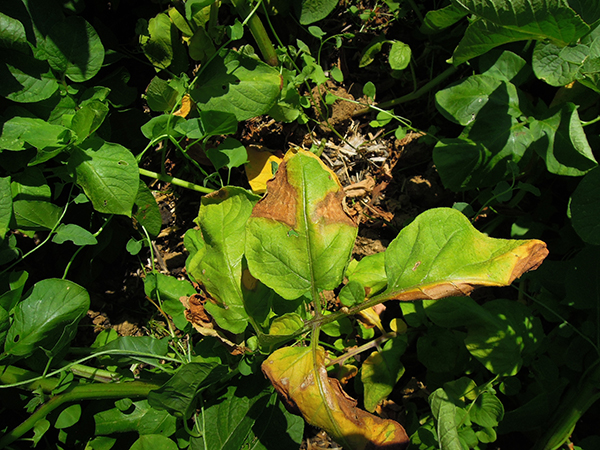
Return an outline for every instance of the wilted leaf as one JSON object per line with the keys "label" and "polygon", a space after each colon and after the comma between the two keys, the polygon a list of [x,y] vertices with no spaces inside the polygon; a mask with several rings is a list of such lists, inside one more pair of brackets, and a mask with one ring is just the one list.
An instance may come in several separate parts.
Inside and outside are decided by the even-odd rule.
{"label": "wilted leaf", "polygon": [[335,174],[330,170],[313,153],[301,151],[296,154],[287,153],[273,180],[269,181],[266,195],[255,206],[246,228],[246,256],[250,273],[286,299],[293,300],[315,289],[334,289],[341,283],[343,272],[349,260],[357,232],[357,226],[343,208],[344,192]]}
{"label": "wilted leaf", "polygon": [[403,449],[408,445],[409,439],[403,427],[395,421],[382,419],[356,407],[356,402],[343,391],[337,379],[328,377],[324,364],[325,352],[320,346],[314,353],[311,347],[285,347],[272,353],[261,368],[291,408],[299,412],[309,424],[323,429],[337,442],[347,450],[378,449]]}

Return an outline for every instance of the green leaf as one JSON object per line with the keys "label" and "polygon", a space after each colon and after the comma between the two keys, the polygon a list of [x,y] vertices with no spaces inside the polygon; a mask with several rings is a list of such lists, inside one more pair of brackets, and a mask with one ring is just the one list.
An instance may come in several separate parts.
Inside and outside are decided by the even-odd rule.
{"label": "green leaf", "polygon": [[544,336],[539,319],[532,316],[531,311],[526,307],[518,303],[502,299],[492,301],[480,306],[469,298],[452,297],[445,300],[423,303],[427,316],[436,324],[443,327],[457,327],[466,326],[468,331],[465,341],[466,349],[485,366],[491,373],[507,376],[515,375],[520,369],[524,357],[533,353],[539,345]]}
{"label": "green leaf", "polygon": [[456,406],[449,398],[446,392],[441,387],[430,395],[428,400],[434,417],[437,424],[437,432],[440,448],[444,450],[464,450],[459,439],[456,421]]}
{"label": "green leaf", "polygon": [[100,357],[103,362],[124,365],[142,361],[148,364],[154,365],[158,365],[161,356],[165,356],[169,349],[167,339],[158,339],[151,336],[121,336],[116,339],[101,347],[97,348],[97,352],[101,352],[109,350],[117,350],[135,353],[144,353],[153,355],[156,357],[134,355],[130,356],[118,354],[119,355],[103,355]]}
{"label": "green leaf", "polygon": [[212,110],[234,114],[239,122],[262,114],[266,114],[276,101],[280,93],[282,80],[278,71],[262,62],[229,49],[225,54],[219,56],[212,60],[199,77],[191,94],[192,98],[202,110]]}
{"label": "green leaf", "polygon": [[335,8],[339,0],[302,0],[296,4],[296,10],[299,20],[302,25],[307,25],[323,19],[329,15]]}
{"label": "green leaf", "polygon": [[136,208],[133,217],[142,226],[146,229],[151,236],[156,237],[160,233],[162,225],[162,218],[158,204],[151,191],[142,180],[140,180],[138,190],[135,201]]}
{"label": "green leaf", "polygon": [[86,290],[80,286],[67,280],[57,279],[45,279],[35,284],[28,296],[15,307],[14,314],[14,319],[6,337],[5,348],[6,354],[24,357],[31,355],[37,348],[42,348],[55,355],[68,345],[75,335],[78,323],[86,314],[90,304],[89,296]]}
{"label": "green leaf", "polygon": [[600,218],[599,214],[600,200],[600,169],[596,168],[586,174],[573,193],[570,206],[572,223],[573,227],[579,236],[586,242],[595,245],[600,245]]}
{"label": "green leaf", "polygon": [[347,273],[350,283],[357,282],[364,288],[364,293],[366,297],[370,297],[385,288],[387,284],[387,276],[385,272],[385,252],[381,252],[375,254],[366,256],[361,259],[351,273]]}
{"label": "green leaf", "polygon": [[266,195],[254,208],[246,227],[246,256],[250,273],[285,298],[292,300],[319,289],[333,289],[341,283],[343,274],[350,257],[358,227],[342,208],[343,190],[335,174],[322,163],[314,154],[301,150],[295,155],[289,152],[280,165],[274,179],[268,182]]}
{"label": "green leaf", "polygon": [[0,47],[17,50],[26,54],[30,51],[27,41],[26,31],[22,23],[16,19],[0,12]]}
{"label": "green leaf", "polygon": [[13,205],[11,189],[11,178],[9,177],[0,177],[0,241],[2,241],[8,231],[13,212]]}
{"label": "green leaf", "polygon": [[70,128],[74,131],[78,138],[78,142],[82,142],[99,128],[104,121],[109,111],[108,105],[101,101],[93,100],[88,102],[75,113]]}
{"label": "green leaf", "polygon": [[389,58],[389,62],[392,70],[403,70],[409,65],[411,58],[412,53],[409,45],[399,41],[393,41],[390,51]]}
{"label": "green leaf", "polygon": [[91,232],[75,224],[62,224],[56,229],[56,233],[51,240],[55,243],[61,244],[68,240],[79,246],[91,245],[95,245],[98,241]]}
{"label": "green leaf", "polygon": [[[162,434],[166,436],[172,435],[176,429],[176,418],[165,411],[159,411],[151,407],[147,400],[141,400],[133,403],[132,407],[125,412],[121,411],[117,408],[113,408],[108,410],[99,412],[94,415],[95,429],[95,435],[110,435],[114,433],[136,432],[142,435]],[[154,449],[159,448],[163,447],[154,447]]]}
{"label": "green leaf", "polygon": [[266,391],[259,391],[260,382],[253,380],[257,388],[230,385],[224,394],[211,401],[204,402],[200,419],[202,436],[198,438],[191,438],[190,448],[194,450],[211,450],[215,449],[228,450],[239,450],[246,439],[260,414],[263,410],[269,397]]}
{"label": "green leaf", "polygon": [[177,102],[181,94],[169,84],[169,82],[158,77],[154,77],[151,81],[146,91],[146,99],[151,110],[160,112],[171,111]]}
{"label": "green leaf", "polygon": [[388,280],[387,290],[373,298],[408,300],[435,298],[454,295],[464,295],[472,291],[476,285],[497,286],[507,285],[527,271],[537,268],[548,253],[544,243],[537,240],[509,240],[489,238],[475,229],[464,215],[458,211],[450,208],[435,208],[422,213],[391,242],[385,253],[385,263]]}
{"label": "green leaf", "polygon": [[[190,58],[195,61],[199,61],[203,64],[207,63],[212,56],[217,52],[213,41],[204,28],[198,27],[189,41],[189,47],[188,47]],[[236,20],[236,24],[230,29],[234,31],[241,29],[243,36],[243,26]],[[232,39],[238,39],[242,36],[237,37],[236,38],[232,32]]]}
{"label": "green leaf", "polygon": [[171,439],[164,435],[160,434],[147,434],[141,436],[134,442],[130,448],[130,450],[155,450],[158,448],[162,450],[178,450],[179,448],[177,444]]}
{"label": "green leaf", "polygon": [[579,44],[569,53],[573,54],[576,51],[582,59],[578,60],[572,60],[563,58],[566,49],[573,49],[570,47],[560,47],[548,42],[537,42],[532,57],[532,67],[535,74],[538,78],[553,86],[564,86],[572,82],[580,79],[584,77],[579,71],[583,62],[588,55],[589,47]]}
{"label": "green leaf", "polygon": [[339,294],[339,299],[341,304],[345,306],[350,307],[362,303],[365,299],[365,289],[362,284],[356,281],[349,281],[341,290]]}
{"label": "green leaf", "polygon": [[131,217],[134,203],[136,198],[139,185],[139,174],[136,160],[132,153],[121,145],[106,142],[99,138],[93,137],[88,139],[74,149],[69,162],[70,169],[77,174],[77,183],[84,191],[97,211],[110,214],[119,214]]}
{"label": "green leaf", "polygon": [[405,369],[399,358],[404,354],[408,345],[408,341],[406,335],[402,335],[391,339],[387,341],[381,350],[373,352],[367,357],[363,363],[361,370],[361,379],[364,389],[364,406],[367,411],[374,412],[379,402],[388,397],[391,393],[396,384],[405,372]]}
{"label": "green leaf", "polygon": [[45,42],[44,49],[48,57],[48,62],[53,69],[66,75],[72,82],[83,82],[92,78],[100,69],[104,60],[104,48],[98,35],[92,26],[82,18],[77,16],[71,16],[55,24],[50,30]]}
{"label": "green leaf", "polygon": [[201,387],[206,387],[226,374],[227,370],[225,366],[219,366],[215,363],[189,363],[182,366],[173,377],[158,389],[151,391],[148,396],[149,405],[160,410],[165,410],[174,415],[187,421],[195,411],[197,400],[197,395]]}
{"label": "green leaf", "polygon": [[439,111],[448,119],[465,126],[474,121],[478,112],[484,107],[489,100],[490,95],[500,87],[502,83],[501,80],[488,75],[475,75],[467,78],[450,87],[441,90],[436,93],[436,105]]}
{"label": "green leaf", "polygon": [[465,350],[462,340],[465,336],[446,329],[432,326],[428,328],[427,333],[420,337],[417,342],[417,353],[419,361],[430,371],[440,373],[453,373],[460,365],[464,360],[461,353],[468,354]]}
{"label": "green leaf", "polygon": [[359,68],[365,67],[369,65],[374,61],[377,54],[381,52],[383,46],[387,41],[383,35],[377,37],[363,50],[359,64]]}
{"label": "green leaf", "polygon": [[193,254],[188,260],[187,271],[195,279],[202,283],[215,301],[207,302],[205,308],[213,317],[219,326],[233,333],[242,333],[246,327],[248,318],[244,308],[244,300],[241,287],[242,261],[246,233],[245,226],[254,204],[258,197],[241,188],[233,187],[226,187],[214,193],[203,197],[197,221],[200,227],[202,235],[196,237],[203,240],[202,248],[196,259]]}
{"label": "green leaf", "polygon": [[47,201],[29,200],[18,200],[13,202],[13,211],[15,223],[15,228],[26,230],[49,230],[55,227],[59,221],[62,214],[62,208]]}
{"label": "green leaf", "polygon": [[211,161],[217,170],[226,167],[229,169],[243,165],[248,161],[248,157],[246,149],[241,142],[233,138],[226,138],[220,145],[215,148],[211,148],[206,151],[206,155]]}
{"label": "green leaf", "polygon": [[35,158],[30,164],[36,164],[44,162],[52,158],[64,150],[73,140],[73,132],[67,128],[62,126],[49,123],[41,119],[25,117],[15,117],[5,122],[2,134],[2,139],[9,149],[16,150],[32,147],[36,148],[38,152]]}
{"label": "green leaf", "polygon": [[453,3],[460,6],[479,19],[471,22],[453,55],[453,63],[457,65],[470,59],[483,54],[496,47],[511,42],[526,40],[547,40],[556,45],[563,47],[575,41],[588,33],[590,28],[576,13],[563,2],[555,1],[549,2],[542,0],[496,0],[488,2],[483,2],[475,0],[453,0]]}
{"label": "green leaf", "polygon": [[178,329],[183,330],[187,327],[189,323],[185,317],[185,309],[180,301],[180,297],[188,297],[196,293],[194,287],[186,280],[180,280],[174,277],[156,272],[149,272],[144,280],[144,288],[146,295],[153,299],[161,302],[163,310],[170,315]]}
{"label": "green leaf", "polygon": [[578,106],[572,103],[566,103],[560,109],[546,119],[533,121],[530,128],[537,139],[533,146],[536,151],[543,159],[549,172],[559,175],[574,176],[581,176],[598,165],[583,129],[577,110]]}
{"label": "green leaf", "polygon": [[488,392],[484,392],[470,405],[469,416],[474,423],[486,428],[496,427],[502,419],[504,415],[504,408],[501,402],[494,394]]}
{"label": "green leaf", "polygon": [[300,329],[304,326],[304,322],[298,314],[294,313],[287,313],[280,316],[274,318],[271,324],[269,331],[269,335],[291,335]]}
{"label": "green leaf", "polygon": [[0,94],[10,100],[22,103],[32,103],[41,101],[49,98],[59,89],[59,84],[52,72],[49,64],[45,61],[41,61],[36,59],[31,56],[12,50],[3,50],[0,55]]}
{"label": "green leaf", "polygon": [[432,34],[437,33],[453,25],[468,14],[468,11],[456,4],[452,4],[440,9],[426,12],[423,23],[421,26],[420,31],[425,34]]}
{"label": "green leaf", "polygon": [[151,119],[140,128],[145,137],[151,140],[172,136],[176,138],[180,137],[186,132],[180,128],[181,125],[186,123],[186,119],[182,117],[168,114],[163,114]]}
{"label": "green leaf", "polygon": [[68,428],[76,424],[80,420],[82,410],[80,404],[75,404],[69,406],[61,411],[54,424],[55,428],[60,429]]}
{"label": "green leaf", "polygon": [[140,37],[143,52],[153,65],[158,69],[165,69],[171,65],[174,57],[174,49],[172,43],[172,30],[171,32],[172,23],[168,15],[164,13],[160,13],[155,17],[150,19],[148,23],[148,35]]}

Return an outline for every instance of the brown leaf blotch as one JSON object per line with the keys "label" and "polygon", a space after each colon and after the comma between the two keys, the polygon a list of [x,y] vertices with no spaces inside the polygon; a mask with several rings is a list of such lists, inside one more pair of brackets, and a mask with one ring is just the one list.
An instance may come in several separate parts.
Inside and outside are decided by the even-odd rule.
{"label": "brown leaf blotch", "polygon": [[517,248],[516,253],[517,260],[509,279],[509,284],[511,283],[525,273],[529,271],[537,269],[542,263],[549,253],[545,242],[538,240],[532,240]]}
{"label": "brown leaf blotch", "polygon": [[318,222],[322,218],[326,224],[333,223],[339,223],[351,226],[352,227],[357,227],[356,223],[344,208],[344,202],[345,196],[344,192],[341,190],[336,192],[329,192],[323,200],[316,206],[313,218],[313,222]]}
{"label": "brown leaf blotch", "polygon": [[267,182],[267,193],[254,207],[251,217],[262,217],[284,223],[293,229],[296,227],[296,216],[297,194],[296,190],[289,184],[287,177],[287,161],[283,161],[280,165],[276,173],[275,177]]}

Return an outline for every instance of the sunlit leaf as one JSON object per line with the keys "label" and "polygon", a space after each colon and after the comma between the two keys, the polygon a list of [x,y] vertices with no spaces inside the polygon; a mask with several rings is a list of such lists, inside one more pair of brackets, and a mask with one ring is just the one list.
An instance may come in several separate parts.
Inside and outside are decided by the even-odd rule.
{"label": "sunlit leaf", "polygon": [[273,352],[262,366],[263,371],[271,381],[290,408],[299,412],[309,424],[323,429],[338,443],[348,450],[361,450],[371,448],[405,448],[409,441],[405,431],[397,422],[379,418],[356,407],[356,402],[343,391],[337,379],[328,377],[324,366],[325,351],[319,346],[314,353],[311,347],[286,347]]}
{"label": "sunlit leaf", "polygon": [[357,231],[356,225],[343,208],[344,192],[335,174],[330,170],[311,152],[301,151],[296,154],[289,152],[282,162],[274,179],[268,182],[267,195],[255,206],[247,224],[246,255],[251,273],[286,299],[293,300],[315,289],[333,289],[341,283],[343,272],[349,260]]}

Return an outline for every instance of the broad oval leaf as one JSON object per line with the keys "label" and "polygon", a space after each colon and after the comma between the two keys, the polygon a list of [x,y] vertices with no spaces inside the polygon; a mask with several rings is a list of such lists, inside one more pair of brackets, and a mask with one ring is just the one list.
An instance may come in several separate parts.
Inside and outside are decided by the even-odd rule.
{"label": "broad oval leaf", "polygon": [[86,315],[90,302],[88,293],[84,288],[70,281],[59,279],[45,279],[35,284],[29,296],[16,306],[12,325],[8,331],[5,344],[5,353],[22,357],[28,356],[41,347],[55,355],[67,345],[75,335],[78,322]]}
{"label": "broad oval leaf", "polygon": [[131,217],[133,207],[139,186],[139,173],[136,159],[130,151],[121,145],[106,142],[99,138],[91,137],[75,148],[69,162],[71,169],[77,174],[77,184],[81,186],[97,211],[110,214],[119,214]]}
{"label": "broad oval leaf", "polygon": [[343,274],[350,257],[357,232],[357,226],[343,208],[344,192],[335,174],[324,165],[314,154],[301,150],[296,154],[288,152],[278,170],[274,179],[268,182],[266,196],[257,203],[247,224],[246,239],[246,255],[250,272],[284,298],[292,300],[317,289],[334,289],[341,283]]}
{"label": "broad oval leaf", "polygon": [[282,80],[278,71],[262,62],[229,49],[225,55],[214,58],[199,77],[195,85],[199,86],[191,92],[192,98],[202,110],[210,110],[234,114],[239,122],[267,113],[277,100],[282,87]]}
{"label": "broad oval leaf", "polygon": [[388,289],[372,299],[396,299],[401,300],[434,299],[455,295],[468,295],[476,286],[502,286],[507,285],[527,271],[537,268],[548,254],[545,242],[537,240],[509,240],[489,238],[474,228],[466,217],[458,211],[450,208],[435,208],[422,213],[392,241],[385,253],[385,263],[388,280]]}
{"label": "broad oval leaf", "polygon": [[356,407],[356,402],[343,391],[337,379],[328,377],[325,367],[325,350],[319,346],[314,353],[312,347],[286,347],[273,352],[262,365],[262,370],[289,406],[300,413],[309,424],[323,429],[337,442],[348,450],[357,450],[381,448],[402,449],[408,445],[409,439],[403,427],[395,421],[382,419]]}
{"label": "broad oval leaf", "polygon": [[81,17],[71,16],[57,23],[51,28],[46,40],[44,48],[48,56],[48,61],[52,68],[64,74],[71,80],[75,82],[83,82],[92,78],[100,69],[104,60],[104,48],[99,36],[91,25]]}

